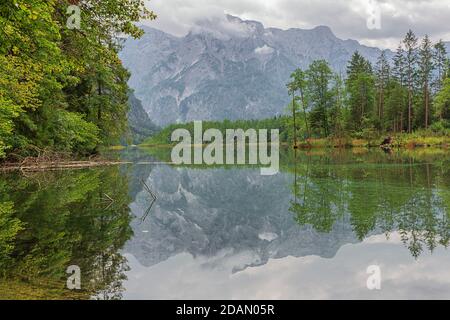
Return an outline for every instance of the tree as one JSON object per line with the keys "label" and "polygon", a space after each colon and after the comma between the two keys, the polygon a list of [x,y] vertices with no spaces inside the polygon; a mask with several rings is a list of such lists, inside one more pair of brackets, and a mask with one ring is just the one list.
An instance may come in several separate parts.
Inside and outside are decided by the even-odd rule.
{"label": "tree", "polygon": [[387,88],[386,97],[386,115],[389,120],[391,130],[394,132],[402,132],[404,128],[403,129],[403,124],[404,104],[406,95],[407,95],[406,88],[399,83],[396,79],[391,79],[388,84]]}
{"label": "tree", "polygon": [[393,59],[393,63],[392,74],[394,78],[398,81],[401,86],[405,85],[405,72],[406,66],[405,57],[405,53],[403,49],[402,43],[400,43],[396,51],[395,55]]}
{"label": "tree", "polygon": [[[395,86],[395,90],[397,94],[402,94],[401,96],[393,97],[394,98],[389,97],[390,101],[396,100],[397,106],[395,107],[396,111],[396,116],[394,120],[395,131],[403,132],[404,128],[404,109],[405,111],[407,93],[404,92],[404,90],[400,90],[400,88],[404,88],[406,84],[406,67],[405,52],[403,48],[403,43],[401,42],[398,47],[396,51],[395,55],[393,59],[393,64],[392,75],[394,80],[398,83],[399,87]],[[392,105],[391,109],[392,111],[393,107]]]}
{"label": "tree", "polygon": [[331,119],[333,129],[335,136],[342,137],[346,119],[346,91],[345,84],[343,80],[341,75],[335,74],[333,78],[332,96],[333,98],[333,108],[331,112]]}
{"label": "tree", "polygon": [[378,59],[375,72],[376,76],[376,80],[375,82],[377,89],[378,94],[377,95],[378,117],[380,124],[380,129],[384,130],[384,125],[383,120],[384,116],[385,94],[390,77],[390,66],[387,60],[385,51],[382,51]]}
{"label": "tree", "polygon": [[444,80],[441,91],[436,95],[435,102],[435,108],[436,116],[442,121],[445,119],[449,119],[450,117],[450,77],[449,77]]}
{"label": "tree", "polygon": [[329,65],[325,60],[315,60],[310,66],[306,73],[307,75],[308,87],[311,109],[311,126],[326,137],[330,134],[330,128],[329,111],[333,104],[332,95],[330,88],[330,84],[333,74]]}
{"label": "tree", "polygon": [[424,110],[425,115],[424,122],[425,128],[427,129],[429,124],[430,92],[430,84],[433,71],[434,67],[433,61],[432,44],[427,34],[423,40],[420,48],[419,55],[420,59],[419,74],[421,86],[423,88]]}
{"label": "tree", "polygon": [[446,48],[444,43],[441,40],[433,46],[433,58],[435,67],[437,71],[437,75],[434,84],[435,92],[439,92],[441,90],[446,74],[447,61],[448,61]]}
{"label": "tree", "polygon": [[[142,0],[86,0],[78,2],[82,15],[81,30],[70,30],[66,27],[68,0],[4,0],[0,10],[0,158],[13,151],[23,155],[35,155],[42,149],[62,150],[77,153],[91,153],[102,143],[107,144],[116,143],[125,131],[127,123],[126,116],[128,108],[127,98],[128,92],[127,80],[129,76],[119,60],[120,36],[139,37],[144,32],[134,24],[141,19],[152,19],[156,16],[146,9]],[[83,143],[59,143],[66,140],[69,127],[75,123],[88,132],[79,132],[84,139]],[[74,136],[72,142],[81,137]]]}
{"label": "tree", "polygon": [[[306,129],[309,138],[311,134],[309,127],[307,116],[308,95],[307,88],[307,82],[306,73],[302,69],[298,68],[291,74],[292,81],[287,84],[289,92],[293,97],[292,108],[294,123],[294,132],[296,132],[297,123],[296,122],[296,106],[297,106],[296,102],[300,100],[302,107]],[[296,146],[296,135],[294,135],[294,143]],[[298,91],[299,97],[294,96]]]}
{"label": "tree", "polygon": [[370,117],[374,103],[374,79],[371,64],[357,52],[355,52],[352,57],[347,68],[347,77],[346,84],[349,97],[349,106],[351,114],[351,119],[353,124],[349,125],[355,130],[360,130],[364,128]]}
{"label": "tree", "polygon": [[417,64],[418,60],[417,55],[417,44],[418,40],[412,30],[409,30],[403,41],[405,48],[405,67],[406,79],[406,83],[408,90],[408,133],[412,133],[413,109],[413,103],[415,83],[417,74]]}

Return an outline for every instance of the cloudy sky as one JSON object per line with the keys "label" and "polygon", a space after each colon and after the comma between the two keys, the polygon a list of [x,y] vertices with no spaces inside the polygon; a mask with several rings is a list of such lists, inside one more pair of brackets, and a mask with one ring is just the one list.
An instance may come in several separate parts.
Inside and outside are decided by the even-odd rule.
{"label": "cloudy sky", "polygon": [[428,34],[435,40],[442,39],[450,42],[450,0],[150,0],[147,6],[158,15],[158,20],[147,23],[151,26],[176,35],[184,35],[200,20],[207,18],[213,19],[226,13],[238,16],[244,19],[256,20],[261,22],[267,27],[275,27],[284,29],[293,28],[312,28],[319,25],[328,25],[337,36],[343,39],[355,39],[365,44],[387,48],[395,48],[400,40],[409,28],[413,29],[419,37]]}
{"label": "cloudy sky", "polygon": [[[298,257],[290,256],[270,260],[266,263],[257,267],[242,267],[260,264],[259,255],[251,251],[243,251],[237,252],[230,248],[213,256],[191,255],[187,253],[178,254],[149,267],[144,266],[131,254],[125,254],[131,269],[124,284],[124,299],[309,299],[442,299],[450,297],[450,280],[448,268],[450,256],[445,248],[439,246],[432,252],[423,252],[416,261],[401,241],[401,235],[395,231],[387,241],[385,234],[373,236],[358,244],[347,244],[341,247],[333,258],[322,258],[315,255]],[[369,290],[366,283],[370,275],[366,268],[372,265],[379,266],[381,273],[381,290]]]}

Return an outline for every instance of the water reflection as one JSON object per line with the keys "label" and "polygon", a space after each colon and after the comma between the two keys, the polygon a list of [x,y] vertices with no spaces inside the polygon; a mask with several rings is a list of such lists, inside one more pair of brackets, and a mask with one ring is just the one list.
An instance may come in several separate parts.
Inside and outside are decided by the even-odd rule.
{"label": "water reflection", "polygon": [[[258,167],[178,167],[148,164],[155,160],[143,151],[128,150],[120,156],[135,164],[101,169],[38,173],[25,177],[19,174],[1,174],[0,182],[0,298],[66,298],[70,299],[171,298],[311,298],[371,297],[365,287],[365,268],[372,263],[382,264],[385,276],[390,281],[379,297],[429,297],[439,297],[450,293],[450,276],[444,272],[450,257],[445,249],[449,245],[450,184],[449,153],[444,150],[425,150],[388,153],[355,149],[351,151],[288,151],[281,154],[281,172],[274,176],[261,176]],[[82,271],[82,291],[72,291],[65,289],[68,265],[79,265]],[[416,280],[401,278],[395,270],[408,267]],[[164,160],[166,150],[158,150],[158,160]],[[429,279],[419,285],[417,279]],[[157,194],[157,201],[150,195]]]}
{"label": "water reflection", "polygon": [[[39,299],[69,298],[85,299],[95,295],[103,299],[119,299],[122,295],[122,282],[128,269],[126,260],[118,251],[132,235],[127,179],[119,171],[117,167],[100,170],[91,170],[38,173],[25,178],[15,174],[2,177],[0,184],[0,249],[0,268],[1,272],[0,289],[0,298]],[[66,270],[69,265],[78,265],[81,269],[82,291],[69,291],[65,287],[67,277]],[[114,200],[105,210],[104,194],[110,195]]]}
{"label": "water reflection", "polygon": [[448,167],[434,166],[427,162],[417,162],[413,157],[399,158],[389,157],[380,164],[368,165],[340,165],[332,155],[327,155],[318,160],[324,163],[331,163],[335,165],[311,165],[311,157],[303,158],[295,153],[296,163],[290,170],[294,172],[294,183],[293,187],[294,199],[291,203],[290,211],[294,213],[296,221],[301,225],[310,224],[319,232],[329,232],[336,221],[348,215],[354,232],[361,241],[373,231],[385,233],[387,237],[394,231],[398,231],[403,242],[410,251],[412,256],[416,258],[426,249],[432,252],[438,245],[448,246],[450,239],[450,222],[449,215],[450,193],[447,185]]}

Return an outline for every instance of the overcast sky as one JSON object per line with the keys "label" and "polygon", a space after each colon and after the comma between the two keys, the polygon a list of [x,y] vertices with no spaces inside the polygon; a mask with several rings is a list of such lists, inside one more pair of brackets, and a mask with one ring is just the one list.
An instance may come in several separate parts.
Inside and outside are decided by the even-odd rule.
{"label": "overcast sky", "polygon": [[176,35],[185,35],[198,20],[220,16],[226,13],[238,16],[241,18],[260,21],[267,27],[275,27],[285,29],[296,27],[309,29],[319,25],[329,26],[338,37],[344,39],[352,38],[365,44],[385,48],[395,48],[409,28],[413,29],[419,37],[428,34],[435,40],[441,39],[450,41],[450,0],[150,0],[147,6],[159,16],[157,20],[147,23],[151,26]]}

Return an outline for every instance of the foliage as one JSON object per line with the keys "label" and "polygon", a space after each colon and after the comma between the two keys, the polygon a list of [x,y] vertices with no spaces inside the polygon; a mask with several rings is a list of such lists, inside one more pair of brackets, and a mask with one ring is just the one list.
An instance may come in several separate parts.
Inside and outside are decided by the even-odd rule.
{"label": "foliage", "polygon": [[[248,129],[256,129],[254,130],[265,129],[269,130],[274,129],[279,129],[281,141],[288,141],[288,134],[287,125],[289,124],[287,121],[288,117],[283,116],[260,120],[240,120],[232,121],[228,120],[220,121],[203,121],[202,126],[203,132],[212,128],[220,130],[225,137],[225,129],[243,129],[244,131]],[[194,123],[192,122],[185,124],[173,124],[164,128],[154,136],[150,137],[143,142],[142,145],[170,145],[176,143],[171,141],[171,135],[174,130],[179,129],[185,129],[189,131],[192,138],[194,135]]]}
{"label": "foliage", "polygon": [[[26,298],[47,299],[51,298],[88,298],[93,295],[100,294],[105,298],[120,298],[122,281],[127,268],[126,259],[118,252],[132,235],[130,223],[132,217],[130,213],[127,177],[116,166],[104,169],[38,173],[27,179],[22,178],[14,174],[0,177],[0,262],[1,268],[0,283],[7,283],[10,290],[4,290],[0,284],[0,299],[26,294]],[[66,268],[71,265],[78,265],[82,271],[82,290],[77,297],[72,296],[66,286]],[[105,194],[115,201],[110,203]],[[14,288],[20,291],[14,293]]]}
{"label": "foliage", "polygon": [[[340,75],[333,74],[325,60],[314,61],[306,71],[299,69],[295,70],[291,77],[291,81],[287,84],[289,94],[293,95],[293,101],[300,101],[304,108],[305,122],[311,124],[314,138],[325,137],[331,140],[335,137],[350,137],[367,140],[370,146],[373,140],[379,139],[384,135],[394,135],[417,130],[430,128],[429,134],[448,135],[448,126],[450,119],[450,96],[449,63],[445,46],[441,41],[433,45],[427,35],[420,44],[411,29],[400,44],[391,64],[383,50],[375,67],[358,52],[353,54],[348,64],[346,78],[342,79]],[[289,133],[290,141],[296,141],[306,135],[311,138],[307,127],[300,131],[298,126],[293,131],[292,120],[287,119],[287,123],[290,128]],[[288,110],[293,110],[291,102]],[[296,96],[298,91],[303,98]],[[306,142],[297,142],[300,146]]]}
{"label": "foliage", "polygon": [[[117,56],[120,45],[120,36],[141,37],[142,31],[133,24],[143,18],[154,19],[155,15],[146,9],[142,0],[85,0],[78,3],[81,10],[81,29],[68,29],[66,23],[69,17],[67,10],[70,3],[66,0],[4,0],[0,10],[0,157],[6,156],[11,152],[29,155],[30,150],[38,150],[49,146],[55,149],[77,153],[93,152],[101,143],[108,144],[116,143],[126,131],[128,104],[128,90],[127,81],[129,76]],[[75,132],[78,125],[81,132]]]}

